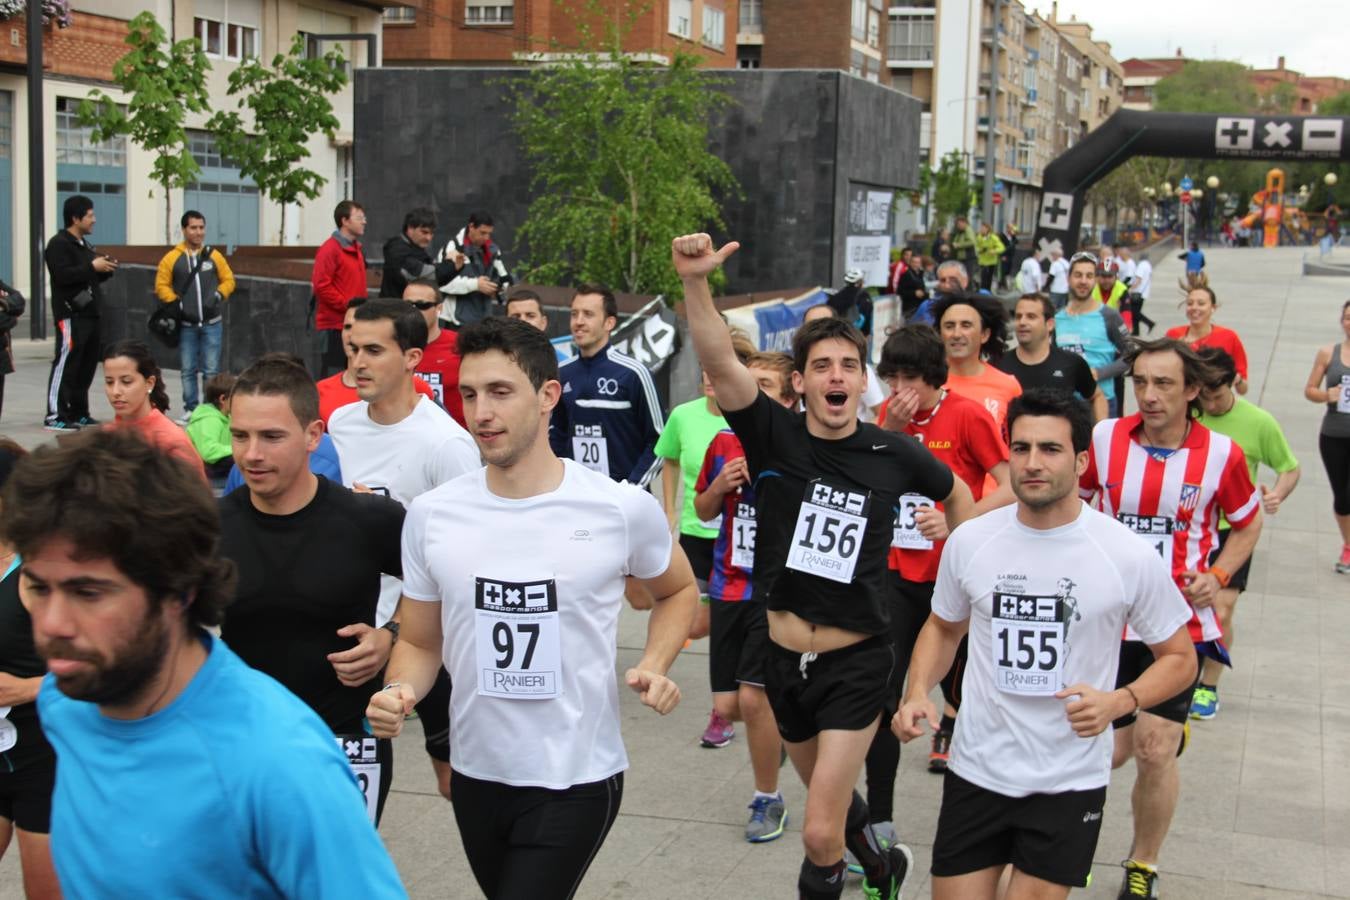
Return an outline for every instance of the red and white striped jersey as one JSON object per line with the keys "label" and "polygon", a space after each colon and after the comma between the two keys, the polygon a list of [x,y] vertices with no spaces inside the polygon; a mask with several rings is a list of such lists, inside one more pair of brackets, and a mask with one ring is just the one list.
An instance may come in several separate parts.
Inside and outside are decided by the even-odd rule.
{"label": "red and white striped jersey", "polygon": [[[1096,505],[1146,539],[1171,567],[1174,581],[1182,588],[1182,572],[1208,570],[1210,555],[1217,546],[1220,509],[1235,529],[1250,526],[1260,510],[1260,499],[1250,477],[1243,452],[1236,442],[1193,421],[1181,447],[1169,454],[1150,452],[1142,443],[1142,417],[1137,413],[1126,418],[1101,420],[1094,428],[1087,469],[1080,480],[1080,492],[1085,499],[1096,497]],[[1221,632],[1211,607],[1194,612],[1189,627],[1193,641],[1220,640]]]}

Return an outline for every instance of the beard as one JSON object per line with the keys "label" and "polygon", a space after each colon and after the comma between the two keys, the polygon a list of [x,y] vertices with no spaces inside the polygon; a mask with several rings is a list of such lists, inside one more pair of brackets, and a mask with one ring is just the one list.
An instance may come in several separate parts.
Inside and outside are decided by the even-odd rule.
{"label": "beard", "polygon": [[168,625],[153,610],[145,619],[133,640],[118,648],[110,660],[95,653],[78,651],[64,641],[53,641],[39,647],[39,653],[45,658],[70,659],[90,663],[91,669],[67,676],[56,676],[56,686],[69,698],[103,705],[118,705],[134,699],[143,692],[165,665],[169,642]]}

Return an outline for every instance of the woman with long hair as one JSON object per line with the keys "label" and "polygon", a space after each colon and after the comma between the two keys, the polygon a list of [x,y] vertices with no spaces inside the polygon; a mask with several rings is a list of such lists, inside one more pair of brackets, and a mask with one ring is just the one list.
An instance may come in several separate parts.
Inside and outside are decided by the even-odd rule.
{"label": "woman with long hair", "polygon": [[1246,395],[1248,388],[1248,362],[1245,348],[1236,332],[1213,322],[1213,317],[1219,305],[1216,295],[1203,273],[1195,273],[1181,283],[1184,295],[1182,303],[1188,322],[1186,326],[1177,326],[1168,330],[1165,336],[1185,342],[1196,350],[1205,347],[1215,347],[1225,350],[1233,359],[1237,367],[1238,379],[1233,388],[1240,394]]}
{"label": "woman with long hair", "polygon": [[186,432],[165,415],[170,404],[160,369],[147,345],[140,341],[124,340],[111,345],[104,353],[103,365],[106,396],[115,413],[115,420],[104,427],[112,429],[134,429],[145,440],[162,451],[185,462],[206,479],[203,463]]}
{"label": "woman with long hair", "polygon": [[1319,450],[1331,485],[1333,496],[1333,510],[1341,535],[1343,547],[1335,568],[1336,573],[1350,574],[1350,300],[1342,306],[1340,321],[1345,339],[1318,350],[1304,393],[1307,400],[1327,406],[1319,434]]}

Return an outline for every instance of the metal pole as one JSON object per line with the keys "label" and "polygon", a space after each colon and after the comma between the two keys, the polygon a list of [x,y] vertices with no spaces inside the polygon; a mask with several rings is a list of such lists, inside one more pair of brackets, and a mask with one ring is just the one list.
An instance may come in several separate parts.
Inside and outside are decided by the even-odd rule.
{"label": "metal pole", "polygon": [[30,314],[30,337],[36,341],[47,337],[47,308],[44,276],[45,204],[45,161],[43,129],[44,112],[43,87],[43,4],[29,1],[27,13],[27,74],[29,199],[27,221],[29,225],[30,272],[29,310]]}
{"label": "metal pole", "polygon": [[993,9],[993,26],[991,30],[991,64],[989,97],[987,107],[988,130],[986,135],[985,166],[982,207],[982,222],[993,224],[993,205],[992,200],[993,186],[996,181],[996,155],[997,97],[999,74],[999,29],[1001,21],[1001,7],[1004,0],[994,0]]}

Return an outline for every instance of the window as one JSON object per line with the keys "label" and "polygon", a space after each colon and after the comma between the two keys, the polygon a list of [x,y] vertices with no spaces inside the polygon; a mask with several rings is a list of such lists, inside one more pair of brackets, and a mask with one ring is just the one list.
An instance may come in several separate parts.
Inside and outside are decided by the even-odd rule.
{"label": "window", "polygon": [[740,0],[739,9],[739,32],[747,34],[760,34],[762,30],[762,12],[763,0]]}
{"label": "window", "polygon": [[78,124],[76,112],[80,101],[59,96],[56,101],[57,110],[56,159],[58,163],[107,166],[124,166],[126,161],[126,138],[121,136],[104,143],[94,143],[90,137],[92,129]]}
{"label": "window", "polygon": [[875,10],[869,10],[867,21],[867,43],[869,47],[876,48],[880,48],[880,28],[881,14]]}
{"label": "window", "polygon": [[208,18],[198,17],[194,19],[194,32],[205,54],[209,56],[237,60],[257,55],[258,43],[258,30],[251,25],[231,24]]}
{"label": "window", "polygon": [[209,56],[219,56],[221,52],[222,22],[199,17],[194,19],[194,30],[204,52]]}
{"label": "window", "polygon": [[708,46],[720,50],[725,47],[725,14],[723,10],[705,6],[703,12],[703,27],[702,42]]}
{"label": "window", "polygon": [[866,41],[866,35],[868,4],[868,0],[852,0],[851,28],[852,38],[857,41],[862,42]]}
{"label": "window", "polygon": [[934,20],[933,16],[911,15],[891,16],[887,54],[887,59],[894,61],[932,61],[934,48]]}
{"label": "window", "polygon": [[865,55],[856,49],[851,51],[851,57],[850,74],[859,77],[863,77],[864,73],[865,59]]}
{"label": "window", "polygon": [[669,17],[669,32],[687,39],[692,39],[693,32],[692,27],[692,21],[693,11],[692,0],[670,0]]}
{"label": "window", "polygon": [[740,45],[737,51],[737,68],[744,69],[758,69],[761,67],[762,49],[759,45]]}
{"label": "window", "polygon": [[466,0],[466,23],[473,25],[491,25],[514,24],[514,7],[513,0]]}
{"label": "window", "polygon": [[11,146],[13,138],[13,94],[9,91],[0,91],[0,159],[9,159],[11,155]]}
{"label": "window", "polygon": [[386,7],[383,12],[383,20],[384,24],[389,25],[416,24],[417,9],[407,7]]}

